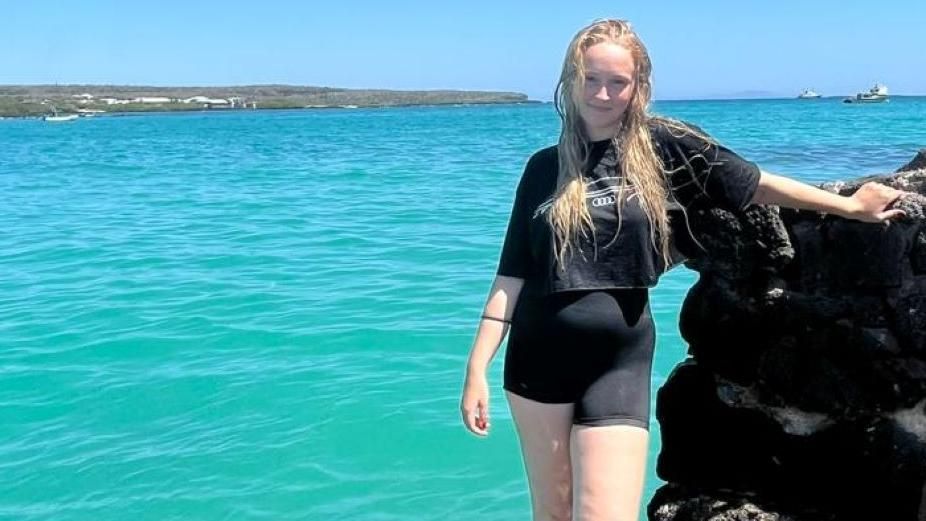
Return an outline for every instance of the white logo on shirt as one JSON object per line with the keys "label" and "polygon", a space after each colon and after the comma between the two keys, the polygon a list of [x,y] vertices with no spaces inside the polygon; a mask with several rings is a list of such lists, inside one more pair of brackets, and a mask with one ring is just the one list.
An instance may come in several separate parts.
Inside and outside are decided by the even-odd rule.
{"label": "white logo on shirt", "polygon": [[[590,202],[591,206],[596,208],[615,205],[617,194],[621,193],[620,181],[620,177],[606,177],[590,181],[585,184],[586,194],[586,200]],[[546,213],[552,206],[554,202],[554,197],[552,196],[538,206],[534,213],[533,218]],[[633,185],[627,185],[623,190],[625,202],[639,196],[639,194]],[[596,185],[604,187],[593,190]]]}

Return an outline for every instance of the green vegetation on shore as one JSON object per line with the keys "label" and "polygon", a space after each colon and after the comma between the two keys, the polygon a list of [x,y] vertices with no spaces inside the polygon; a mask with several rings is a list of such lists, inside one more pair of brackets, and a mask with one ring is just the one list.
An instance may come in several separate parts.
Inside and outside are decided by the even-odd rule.
{"label": "green vegetation on shore", "polygon": [[[315,108],[330,108],[347,106],[370,107],[421,105],[529,103],[527,96],[521,93],[481,91],[403,91],[346,89],[322,87],[278,85],[266,85],[215,87],[166,87],[99,85],[0,85],[0,117],[25,117],[46,115],[56,110],[60,113],[74,113],[81,109],[116,112],[178,111],[212,109],[226,110],[247,108],[274,109]],[[149,103],[136,102],[109,104],[102,98],[112,98],[122,100],[136,100],[142,98],[168,98],[172,101]],[[181,102],[197,96],[213,99],[235,100],[228,105],[199,102]]]}

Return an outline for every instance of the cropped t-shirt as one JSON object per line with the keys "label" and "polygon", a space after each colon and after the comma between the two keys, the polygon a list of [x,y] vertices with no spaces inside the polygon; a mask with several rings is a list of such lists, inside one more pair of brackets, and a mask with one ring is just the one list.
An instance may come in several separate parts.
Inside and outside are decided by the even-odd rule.
{"label": "cropped t-shirt", "polygon": [[[547,293],[575,290],[653,287],[665,269],[661,253],[654,247],[650,231],[651,225],[639,205],[639,195],[630,183],[621,194],[620,157],[609,141],[591,143],[585,174],[586,202],[594,224],[594,233],[581,234],[576,245],[567,255],[563,269],[558,268],[553,251],[553,232],[548,220],[556,187],[558,168],[557,146],[540,150],[531,157],[519,182],[497,270],[497,274],[525,279],[534,289]],[[745,160],[726,147],[688,132],[654,122],[649,125],[654,147],[664,164],[670,220],[685,219],[683,212],[697,206],[711,206],[739,210],[748,206],[758,186],[760,171],[755,164]],[[622,198],[621,216],[618,220],[615,199]]]}

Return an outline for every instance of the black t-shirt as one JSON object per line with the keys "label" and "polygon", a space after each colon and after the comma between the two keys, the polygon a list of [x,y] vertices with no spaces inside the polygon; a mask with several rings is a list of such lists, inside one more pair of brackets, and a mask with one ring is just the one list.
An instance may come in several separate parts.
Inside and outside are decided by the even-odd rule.
{"label": "black t-shirt", "polygon": [[[557,269],[553,253],[553,236],[548,217],[555,191],[558,169],[558,155],[556,146],[540,150],[531,157],[519,183],[497,271],[499,275],[523,278],[543,293],[576,290],[653,287],[665,269],[661,254],[652,240],[649,223],[639,204],[639,196],[630,183],[621,194],[617,154],[608,141],[592,143],[586,173],[586,200],[594,225],[594,233],[586,233],[566,257],[565,269]],[[739,210],[747,206],[755,193],[760,175],[759,168],[722,145],[708,142],[692,133],[668,128],[663,124],[654,122],[649,126],[654,146],[664,164],[668,186],[668,210],[671,218],[679,220],[681,211],[698,206],[711,206]],[[622,197],[620,220],[617,215],[615,200]]]}

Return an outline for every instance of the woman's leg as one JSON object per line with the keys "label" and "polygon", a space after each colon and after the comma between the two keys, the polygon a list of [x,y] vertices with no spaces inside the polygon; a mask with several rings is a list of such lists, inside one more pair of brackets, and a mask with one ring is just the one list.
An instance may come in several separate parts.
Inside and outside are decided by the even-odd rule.
{"label": "woman's leg", "polygon": [[510,392],[505,392],[508,400],[518,432],[526,471],[529,484],[534,521],[563,521],[570,520],[572,515],[572,472],[570,460],[570,434],[572,427],[574,405],[570,403],[564,404],[546,404],[527,399]]}
{"label": "woman's leg", "polygon": [[574,521],[637,521],[645,478],[648,441],[648,431],[640,427],[627,425],[588,426],[576,425],[573,430],[571,442],[575,504]]}

